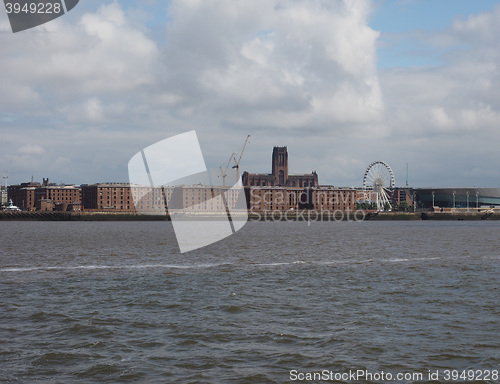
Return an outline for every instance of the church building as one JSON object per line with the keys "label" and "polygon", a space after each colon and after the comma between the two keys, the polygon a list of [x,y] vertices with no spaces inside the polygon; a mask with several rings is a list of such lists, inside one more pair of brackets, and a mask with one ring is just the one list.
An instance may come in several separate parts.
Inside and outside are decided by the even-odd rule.
{"label": "church building", "polygon": [[290,174],[288,170],[288,157],[287,146],[284,147],[274,147],[272,155],[272,173],[270,174],[251,173],[245,172],[242,175],[242,180],[243,186],[266,186],[297,187],[301,188],[308,187],[318,187],[318,174],[314,171],[310,174]]}

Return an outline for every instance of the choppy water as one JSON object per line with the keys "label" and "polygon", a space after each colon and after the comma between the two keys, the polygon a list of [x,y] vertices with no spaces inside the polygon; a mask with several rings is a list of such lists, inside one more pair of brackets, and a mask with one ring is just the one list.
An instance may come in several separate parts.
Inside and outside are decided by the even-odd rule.
{"label": "choppy water", "polygon": [[[390,222],[288,223],[249,223],[233,237],[197,251],[179,255],[171,227],[165,222],[0,222],[0,382],[81,383],[101,382],[180,383],[293,383],[291,372],[346,372],[359,369],[371,372],[422,372],[427,382],[428,371],[500,370],[500,222]],[[330,382],[365,382],[348,380],[334,380]],[[441,376],[437,382],[448,382]]]}

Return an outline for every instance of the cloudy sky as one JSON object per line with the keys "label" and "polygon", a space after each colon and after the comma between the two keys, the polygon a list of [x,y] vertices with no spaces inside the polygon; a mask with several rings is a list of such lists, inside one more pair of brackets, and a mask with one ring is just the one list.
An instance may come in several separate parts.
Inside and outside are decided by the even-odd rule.
{"label": "cloudy sky", "polygon": [[49,176],[51,181],[76,184],[128,180],[127,163],[141,149],[173,135],[196,129],[207,167],[218,167],[226,162],[232,152],[239,152],[248,133],[251,137],[240,167],[251,172],[270,172],[272,146],[288,145],[290,172],[298,173],[318,172],[320,183],[338,186],[361,186],[364,171],[373,160],[384,160],[394,169],[396,184],[404,187],[408,163],[410,186],[481,186],[500,187],[500,75],[498,65],[500,61],[500,2],[479,0],[142,0],[83,0],[68,14],[41,26],[13,34],[5,10],[0,8],[0,172],[9,169],[9,185]]}

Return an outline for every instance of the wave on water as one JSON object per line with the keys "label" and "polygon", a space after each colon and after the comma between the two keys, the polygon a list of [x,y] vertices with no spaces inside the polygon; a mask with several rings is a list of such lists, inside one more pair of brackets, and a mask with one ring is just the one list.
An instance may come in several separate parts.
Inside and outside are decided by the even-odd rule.
{"label": "wave on water", "polygon": [[69,266],[44,266],[22,267],[8,267],[0,268],[0,272],[29,272],[36,271],[34,272],[58,271],[92,270],[123,270],[146,269],[154,269],[158,268],[167,269],[193,269],[212,268],[227,265],[227,263],[215,263],[213,264],[199,264],[187,265],[165,264],[148,264],[126,265],[91,265]]}
{"label": "wave on water", "polygon": [[[9,273],[61,271],[96,270],[133,270],[156,269],[188,270],[191,269],[201,269],[233,266],[236,264],[229,262],[221,263],[172,264],[166,263],[144,264],[120,265],[89,265],[67,266],[8,266],[0,268],[0,273]],[[240,265],[243,267],[277,267],[301,265],[320,265],[357,264],[370,263],[375,261],[392,263],[422,261],[436,260],[440,257],[433,257],[427,258],[410,258],[372,259],[362,259],[354,258],[330,260],[312,261],[307,262],[302,260],[262,263],[251,263]]]}

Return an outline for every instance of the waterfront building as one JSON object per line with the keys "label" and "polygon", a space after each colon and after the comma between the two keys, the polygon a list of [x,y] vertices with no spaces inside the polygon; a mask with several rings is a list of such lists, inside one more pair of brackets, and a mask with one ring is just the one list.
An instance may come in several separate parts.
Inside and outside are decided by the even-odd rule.
{"label": "waterfront building", "polygon": [[291,188],[259,186],[254,186],[245,188],[247,196],[247,207],[250,212],[277,211],[275,210],[284,211],[305,209],[310,199],[309,198],[310,192],[297,188]]}
{"label": "waterfront building", "polygon": [[12,201],[14,205],[18,207],[22,210],[28,211],[32,211],[36,210],[35,201],[35,194],[36,188],[42,187],[40,183],[31,181],[33,182],[22,183],[17,185],[9,185],[7,191],[8,189],[8,199]]}
{"label": "waterfront building", "polygon": [[[135,211],[133,196],[132,196],[130,184],[126,183],[95,183],[97,184],[86,185],[81,185],[81,201],[84,211],[100,211],[123,212]],[[144,199],[145,204],[148,199]],[[137,190],[136,193],[140,193]]]}
{"label": "waterfront building", "polygon": [[417,207],[425,209],[445,208],[479,208],[500,207],[500,188],[462,188],[416,188],[415,192]]}
{"label": "waterfront building", "polygon": [[165,189],[170,191],[170,198],[167,202],[167,210],[172,213],[181,211],[187,213],[221,213],[226,214],[228,210],[237,210],[246,208],[245,200],[245,194],[242,187],[218,187],[202,185],[183,185],[172,187],[166,187]]}
{"label": "waterfront building", "polygon": [[18,185],[10,185],[8,188],[8,198],[12,200],[14,204],[24,211],[79,211],[81,199],[79,186],[69,185],[50,184],[48,179],[43,179],[43,184],[35,182],[22,183]]}
{"label": "waterfront building", "polygon": [[31,188],[29,189],[34,189],[34,201],[30,201],[31,207],[34,203],[35,210],[42,211],[79,211],[80,209],[81,200],[80,187],[73,185],[65,185],[49,184],[48,179],[44,179],[44,183],[41,187]]}
{"label": "waterfront building", "polygon": [[8,199],[7,190],[5,187],[1,186],[0,189],[0,205],[2,206],[6,206],[8,202]]}
{"label": "waterfront building", "polygon": [[411,188],[395,188],[392,192],[392,203],[395,204],[399,205],[404,202],[405,202],[410,206],[414,205],[413,204],[414,194],[414,190]]}
{"label": "waterfront building", "polygon": [[355,188],[338,188],[331,186],[321,186],[313,190],[314,209],[318,211],[353,211],[357,209],[358,193]]}
{"label": "waterfront building", "polygon": [[337,188],[332,186],[308,187],[304,188],[262,187],[255,186],[246,188],[248,211],[253,212],[314,210],[318,212],[350,211],[356,210],[356,205],[358,194],[357,190],[353,188]]}
{"label": "waterfront building", "polygon": [[231,209],[240,206],[240,201],[244,196],[241,188],[217,187],[202,185],[188,185],[151,187],[140,185],[130,185],[126,183],[99,183],[91,185],[82,185],[82,204],[85,211],[128,212],[138,212],[146,214],[166,214],[168,209],[181,210],[188,212],[225,212],[226,206]]}

